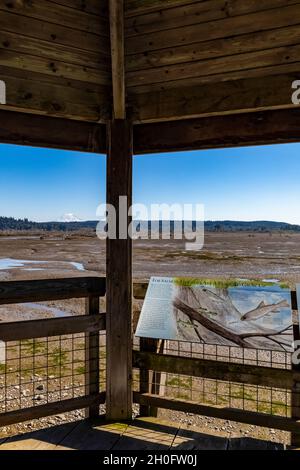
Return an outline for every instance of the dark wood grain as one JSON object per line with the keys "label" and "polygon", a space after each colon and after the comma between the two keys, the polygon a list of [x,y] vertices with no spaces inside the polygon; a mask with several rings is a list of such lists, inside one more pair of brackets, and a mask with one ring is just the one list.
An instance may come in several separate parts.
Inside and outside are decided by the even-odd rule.
{"label": "dark wood grain", "polygon": [[6,281],[0,282],[0,304],[10,304],[28,302],[55,300],[86,297],[92,295],[105,296],[105,278],[89,277],[79,277],[77,278],[69,278],[37,280],[21,281]]}
{"label": "dark wood grain", "polygon": [[278,388],[291,389],[294,380],[300,380],[300,372],[294,372],[291,370],[260,366],[256,366],[219,361],[173,356],[175,355],[159,354],[151,352],[133,351],[133,366],[143,369],[148,369],[161,372],[199,377],[210,379],[236,382],[261,386],[265,386]]}
{"label": "dark wood grain", "polygon": [[[98,394],[100,390],[99,385],[99,380],[100,374],[99,370],[100,366],[100,352],[99,348],[100,344],[99,337],[99,331],[95,331],[91,332],[85,332],[85,395],[93,395]],[[97,320],[101,318],[100,311],[100,304],[98,296],[91,296],[86,299],[86,315],[90,318]],[[86,408],[85,412],[86,418],[99,416],[99,405],[96,403]]]}
{"label": "dark wood grain", "polygon": [[50,318],[34,320],[0,323],[0,340],[5,341],[15,341],[27,339],[41,338],[78,333],[82,332],[91,333],[99,332],[101,330],[105,330],[105,324],[106,320],[105,313],[97,316],[90,316],[82,315],[58,318]]}
{"label": "dark wood grain", "polygon": [[0,139],[1,143],[42,147],[89,152],[102,153],[106,153],[106,126],[102,124],[84,122],[68,119],[45,116],[41,117],[37,115],[11,111],[2,110],[0,112]]}
{"label": "dark wood grain", "polygon": [[300,433],[300,422],[290,418],[262,413],[230,408],[204,405],[193,402],[161,397],[149,394],[142,394],[134,391],[133,396],[134,402],[142,405],[155,406],[159,408],[162,408],[207,416],[215,418],[224,419],[249,424],[282,430],[296,433]]}
{"label": "dark wood grain", "polygon": [[[116,223],[117,232],[116,239],[107,237],[107,265],[106,269],[107,283],[106,307],[107,313],[107,418],[112,419],[130,419],[132,414],[132,395],[131,391],[132,383],[132,239],[124,233],[122,239],[119,231],[121,227],[119,213],[119,196],[127,196],[126,211],[131,206],[132,200],[132,123],[127,120],[115,120],[109,124],[109,151],[107,163],[107,203],[112,205],[115,209],[117,214]],[[127,231],[130,218],[125,215],[123,219],[125,231]]]}
{"label": "dark wood grain", "polygon": [[91,406],[99,405],[105,402],[105,392],[99,393],[101,394],[79,397],[55,402],[23,409],[16,410],[0,414],[0,426],[6,426],[43,417],[59,414],[74,410],[81,409]]}

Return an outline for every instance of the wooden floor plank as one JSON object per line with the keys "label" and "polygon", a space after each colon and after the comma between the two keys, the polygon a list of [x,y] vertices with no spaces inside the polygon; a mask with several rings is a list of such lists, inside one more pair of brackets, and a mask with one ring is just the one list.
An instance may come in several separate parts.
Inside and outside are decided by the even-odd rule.
{"label": "wooden floor plank", "polygon": [[181,450],[225,450],[228,448],[229,438],[217,436],[205,434],[192,430],[181,428],[178,432],[172,445],[172,449]]}
{"label": "wooden floor plank", "polygon": [[229,443],[228,450],[284,450],[285,448],[284,444],[252,438],[244,437],[242,438],[230,438]]}
{"label": "wooden floor plank", "polygon": [[56,426],[36,431],[12,437],[7,439],[1,446],[1,450],[54,450],[59,443],[79,425],[78,422],[74,422]]}
{"label": "wooden floor plank", "polygon": [[101,420],[84,420],[67,436],[60,443],[54,450],[66,450],[70,449],[79,450],[110,450],[126,430],[128,426],[126,423],[116,423],[108,424]]}
{"label": "wooden floor plank", "polygon": [[93,420],[86,420],[63,424],[13,437],[0,439],[0,450],[122,450],[166,450],[170,449],[181,450],[282,450],[286,447],[282,444],[246,437],[229,438],[211,435],[194,429],[180,427],[173,423],[169,423],[155,418],[139,418],[130,423],[108,423],[102,419],[98,418]]}
{"label": "wooden floor plank", "polygon": [[158,420],[154,418],[138,418],[140,419],[135,419],[133,423],[129,425],[127,429],[113,447],[113,450],[166,450],[170,449],[178,431],[178,427],[174,427],[167,423]]}

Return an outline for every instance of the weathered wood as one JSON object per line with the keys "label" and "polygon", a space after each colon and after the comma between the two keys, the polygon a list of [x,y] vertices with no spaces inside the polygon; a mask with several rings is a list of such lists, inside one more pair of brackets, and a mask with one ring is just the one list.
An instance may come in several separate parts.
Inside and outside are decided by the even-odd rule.
{"label": "weathered wood", "polygon": [[0,413],[0,426],[6,426],[44,417],[68,412],[73,410],[82,409],[91,406],[99,405],[105,402],[105,392],[95,395],[79,397],[46,404],[12,411],[4,413]]}
{"label": "weathered wood", "polygon": [[298,308],[297,298],[297,294],[296,291],[291,291],[291,306],[292,310],[297,310]]}
{"label": "weathered wood", "polygon": [[0,322],[0,340],[5,341],[15,341],[27,339],[41,338],[85,332],[90,333],[95,333],[105,329],[106,315],[102,314],[97,316],[91,316],[82,315],[58,318],[50,318],[26,321],[6,322]]}
{"label": "weathered wood", "polygon": [[34,38],[50,42],[54,48],[58,44],[76,47],[84,54],[84,50],[98,52],[100,54],[109,57],[109,37],[101,37],[86,31],[81,31],[77,29],[73,29],[59,24],[45,22],[43,19],[38,19],[15,14],[9,11],[1,11],[0,18],[0,29],[6,31],[18,34],[22,31],[22,36]]}
{"label": "weathered wood", "polygon": [[164,4],[159,11],[127,18],[125,24],[125,28],[126,37],[136,36],[136,35],[176,28],[193,24],[199,24],[228,17],[227,16],[226,7],[226,0],[213,0],[209,2],[199,2],[188,5],[178,5],[177,7],[169,8],[164,8]]}
{"label": "weathered wood", "polygon": [[127,424],[113,423],[109,424],[99,418],[97,419],[80,421],[75,429],[75,430],[65,437],[56,448],[56,450],[73,450],[71,449],[82,451],[92,450],[93,451],[98,450],[106,451],[112,449],[121,437],[127,427]]}
{"label": "weathered wood", "polygon": [[142,53],[130,55],[126,56],[126,70],[128,71],[147,69],[154,67],[159,67],[201,60],[210,59],[244,53],[263,50],[269,48],[281,47],[288,46],[292,44],[299,44],[300,40],[300,33],[298,25],[262,31],[258,31],[238,36],[205,41],[201,43],[182,45],[172,48],[162,49],[155,51],[150,51],[146,54]]}
{"label": "weathered wood", "polygon": [[[144,299],[146,294],[149,282],[147,281],[143,281],[145,282],[138,281],[140,282],[134,282],[133,285],[133,295],[136,299],[140,299],[140,300]],[[134,131],[135,133],[135,129],[134,127]]]}
{"label": "weathered wood", "polygon": [[162,8],[163,5],[164,8],[187,4],[198,3],[200,0],[164,0],[162,6],[162,0],[127,0],[125,3],[125,9],[126,17],[140,15],[158,10],[159,12]]}
{"label": "weathered wood", "polygon": [[[300,45],[290,45],[285,47],[274,48],[270,50],[257,51],[216,58],[213,60],[209,59],[153,68],[145,70],[140,70],[129,72],[126,75],[128,87],[136,87],[140,85],[151,85],[155,83],[165,83],[171,81],[180,80],[182,84],[184,79],[207,77],[209,81],[212,75],[225,74],[238,71],[268,67],[284,64],[294,63],[298,61],[300,50]],[[89,81],[93,79],[92,74],[89,74]],[[219,75],[219,80],[223,78]],[[105,80],[103,75],[102,80]]]}
{"label": "weathered wood", "polygon": [[124,49],[124,7],[123,0],[110,0],[109,5],[110,27],[111,56],[112,72],[113,107],[113,115],[114,119],[125,119],[125,72]]}
{"label": "weathered wood", "polygon": [[[300,371],[300,365],[292,363],[292,368],[293,378],[291,398],[291,416],[295,419],[300,420],[300,377],[299,379]],[[294,340],[296,343],[295,350],[300,349],[298,344],[300,339],[300,335],[299,324],[294,324]],[[291,445],[298,448],[300,447],[300,434],[295,433],[291,433]]]}
{"label": "weathered wood", "polygon": [[277,429],[296,433],[300,433],[300,421],[290,418],[238,409],[214,406],[208,406],[189,401],[169,398],[159,397],[149,394],[142,394],[138,392],[133,392],[133,398],[134,402],[143,405],[154,406],[171,410],[180,411],[187,413],[199,414],[205,416],[233,421],[265,427]]}
{"label": "weathered wood", "polygon": [[[300,110],[296,108],[285,110],[277,110],[239,114],[228,116],[215,116],[203,118],[183,120],[160,123],[134,125],[134,154],[138,154],[179,151],[186,150],[198,150],[214,148],[224,148],[228,147],[282,143],[300,142]],[[134,290],[139,296],[146,293],[147,284],[142,288],[134,285]]]}
{"label": "weathered wood", "polygon": [[11,450],[32,450],[55,450],[55,447],[67,436],[72,432],[73,432],[78,425],[78,421],[74,421],[64,424],[62,424],[42,429],[24,434],[15,435],[10,437],[5,440],[5,443],[2,444],[0,439],[0,451]]}
{"label": "weathered wood", "polygon": [[49,7],[49,3],[47,0],[29,1],[11,0],[8,2],[0,2],[0,11],[7,11],[24,17],[33,18],[41,20],[45,23],[52,23],[80,31],[84,31],[92,33],[98,36],[105,37],[109,37],[108,22],[106,18],[92,14],[62,5],[55,3],[55,6]]}
{"label": "weathered wood", "polygon": [[300,380],[300,372],[294,372],[291,370],[260,366],[256,366],[203,359],[180,357],[172,355],[152,353],[154,352],[133,351],[133,366],[143,369],[149,369],[154,371],[198,377],[203,377],[209,379],[229,381],[262,386],[289,389],[292,387],[294,379]]}
{"label": "weathered wood", "polygon": [[[99,382],[99,366],[100,368],[99,357],[100,352],[99,348],[100,344],[99,337],[99,331],[85,333],[85,395],[96,395],[100,393]],[[86,299],[86,315],[90,318],[97,319],[99,318],[100,304],[98,296],[91,296]],[[86,408],[85,415],[87,418],[94,417],[99,415],[99,405],[96,403]]]}
{"label": "weathered wood", "polygon": [[[139,389],[141,393],[156,393],[152,388],[155,372],[150,371],[148,367],[140,366],[140,375],[139,380],[140,384]],[[140,351],[146,353],[150,352],[151,353],[157,353],[158,341],[157,339],[149,338],[140,338]],[[141,404],[140,409],[140,416],[156,416],[156,409],[151,408],[147,406],[142,406]],[[135,367],[135,353],[138,351],[133,351],[133,367]]]}
{"label": "weathered wood", "polygon": [[[107,162],[107,203],[113,206],[116,211],[116,239],[107,237],[107,265],[106,269],[107,283],[107,361],[107,418],[112,419],[124,419],[131,418],[132,410],[132,283],[132,241],[128,234],[128,228],[130,220],[127,212],[132,203],[132,123],[127,120],[113,120],[109,126],[109,152]],[[118,209],[122,209],[119,198],[121,196],[126,197],[121,216]]]}
{"label": "weathered wood", "polygon": [[297,3],[297,0],[264,0],[260,2],[248,0],[238,1],[214,0],[202,1],[187,2],[183,1],[179,3],[173,1],[169,3],[165,1],[160,5],[158,10],[142,14],[135,15],[130,10],[126,12],[126,33],[128,37],[141,34],[168,29],[172,29],[193,24],[200,24],[208,21],[217,20],[233,16],[246,14],[285,6]]}
{"label": "weathered wood", "polygon": [[[166,9],[171,10],[169,9],[179,8],[185,5],[191,5],[201,3],[211,3],[204,0],[164,0],[163,2],[160,0],[127,0],[125,5],[126,7],[126,17],[137,16],[144,16],[155,12],[159,12]],[[226,9],[229,15],[240,14],[244,14],[253,11],[267,10],[293,3],[297,3],[297,0],[263,0],[259,1],[247,0],[239,1],[241,0],[229,0],[226,5]]]}
{"label": "weathered wood", "polygon": [[276,28],[295,25],[299,23],[300,17],[300,4],[298,4],[272,9],[272,14],[268,11],[257,12],[223,19],[216,21],[211,21],[206,23],[198,24],[144,34],[127,38],[126,45],[126,54],[133,54],[174,47],[184,44],[189,44],[203,42],[209,40],[217,39],[244,34],[256,31],[263,31]]}
{"label": "weathered wood", "polygon": [[39,115],[33,115],[11,111],[0,110],[0,139],[1,143],[23,145],[89,152],[102,153],[106,153],[106,126],[102,124],[83,122],[68,119],[56,118],[45,116],[41,119]]}
{"label": "weathered wood", "polygon": [[105,85],[109,86],[111,81],[108,67],[103,67],[101,70],[99,67],[95,68],[90,67],[87,63],[85,65],[81,65],[70,63],[57,59],[50,59],[30,54],[22,54],[21,53],[6,49],[0,49],[1,65],[26,72],[34,72],[85,82],[91,84]]}
{"label": "weathered wood", "polygon": [[66,82],[66,79],[41,73],[31,72],[26,73],[21,70],[3,66],[1,69],[1,79],[5,81],[7,90],[6,99],[6,105],[1,105],[0,109],[31,113],[79,120],[84,121],[91,121],[102,122],[106,120],[108,116],[109,100],[109,88],[96,85],[92,85],[85,82],[70,80],[69,86]]}
{"label": "weathered wood", "polygon": [[296,109],[291,99],[291,83],[297,79],[298,73],[286,73],[281,75],[251,78],[221,82],[217,87],[215,83],[177,89],[168,89],[164,91],[133,95],[129,95],[129,102],[133,107],[135,123],[162,121],[184,119],[246,112],[261,111],[270,109],[291,108]]}
{"label": "weathered wood", "polygon": [[[53,69],[55,60],[62,61],[66,64],[75,64],[101,70],[110,71],[110,57],[102,52],[96,51],[82,50],[77,47],[65,45],[26,36],[22,36],[22,40],[21,42],[19,33],[2,30],[0,32],[0,50],[13,51],[18,53],[27,54],[31,56],[36,56],[49,59],[49,65]],[[1,62],[3,52],[0,52]],[[15,61],[17,63],[17,56]]]}
{"label": "weathered wood", "polygon": [[104,296],[105,294],[105,278],[89,277],[79,277],[77,278],[47,279],[41,280],[15,281],[6,281],[0,282],[0,305],[17,303],[38,301],[57,300],[75,298],[83,298],[91,295]]}
{"label": "weathered wood", "polygon": [[102,16],[108,19],[108,0],[101,0],[99,3],[99,0],[49,0],[72,8],[91,13],[98,16]]}

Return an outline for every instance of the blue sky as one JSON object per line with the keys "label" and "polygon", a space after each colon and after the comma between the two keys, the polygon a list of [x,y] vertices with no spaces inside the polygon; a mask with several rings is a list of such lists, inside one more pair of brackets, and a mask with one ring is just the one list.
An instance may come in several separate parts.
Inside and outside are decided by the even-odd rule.
{"label": "blue sky", "polygon": [[[274,220],[300,223],[300,144],[281,145],[191,152],[156,155],[134,156],[134,202],[149,205],[153,203],[201,203],[205,205],[205,219],[258,220]],[[105,202],[105,156],[101,155],[4,145],[0,145],[0,215],[27,218],[40,221],[60,219],[65,213],[72,213],[81,219],[95,219],[98,204]]]}

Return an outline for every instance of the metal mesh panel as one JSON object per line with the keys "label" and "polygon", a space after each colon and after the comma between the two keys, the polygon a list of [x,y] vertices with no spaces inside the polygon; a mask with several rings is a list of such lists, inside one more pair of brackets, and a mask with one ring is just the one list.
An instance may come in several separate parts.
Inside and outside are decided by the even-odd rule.
{"label": "metal mesh panel", "polygon": [[[87,385],[86,371],[88,366],[85,355],[85,348],[86,344],[85,333],[7,342],[5,346],[5,363],[0,364],[0,413],[21,409],[87,395],[85,389]],[[100,359],[99,369],[100,389],[104,391],[105,377],[105,333],[100,333]]]}
{"label": "metal mesh panel", "polygon": [[[187,375],[158,372],[151,370],[149,374],[149,393],[158,394],[167,398],[174,398],[188,400],[205,405],[220,406],[287,417],[291,417],[292,395],[291,390],[269,387],[196,377]],[[291,353],[271,350],[244,349],[239,347],[214,345],[177,341],[165,341],[163,349],[164,354],[199,359],[203,359],[249,365],[270,367],[278,369],[291,369]],[[140,388],[140,374],[139,369],[134,369],[134,388],[137,392]],[[134,349],[139,350],[137,341]],[[292,406],[295,412],[295,405]]]}

